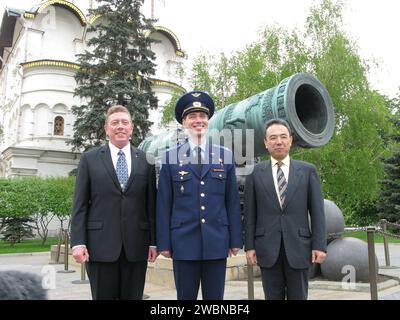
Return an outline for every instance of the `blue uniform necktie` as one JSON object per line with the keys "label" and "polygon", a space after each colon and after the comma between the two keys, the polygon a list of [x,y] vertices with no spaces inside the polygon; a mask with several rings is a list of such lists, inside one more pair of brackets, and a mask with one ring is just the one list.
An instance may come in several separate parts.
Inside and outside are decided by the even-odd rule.
{"label": "blue uniform necktie", "polygon": [[283,164],[282,162],[278,162],[277,165],[277,177],[278,187],[281,204],[282,207],[283,205],[285,200],[287,187],[287,182],[281,167]]}
{"label": "blue uniform necktie", "polygon": [[128,168],[127,163],[124,152],[121,150],[119,150],[118,155],[119,155],[116,166],[116,171],[118,179],[119,182],[122,190],[124,191],[129,178],[128,172]]}
{"label": "blue uniform necktie", "polygon": [[202,169],[202,160],[201,151],[202,151],[201,147],[197,146],[196,148],[195,146],[197,161],[197,163],[199,175],[201,175]]}

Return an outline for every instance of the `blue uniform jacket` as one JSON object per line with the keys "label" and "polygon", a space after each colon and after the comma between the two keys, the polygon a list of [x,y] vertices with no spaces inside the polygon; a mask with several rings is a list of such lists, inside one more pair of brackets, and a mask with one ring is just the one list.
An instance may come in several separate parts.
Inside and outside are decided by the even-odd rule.
{"label": "blue uniform jacket", "polygon": [[161,251],[170,250],[174,260],[206,260],[223,259],[227,257],[229,248],[242,248],[242,226],[240,210],[240,203],[235,172],[235,165],[231,151],[221,146],[207,144],[208,164],[204,164],[200,175],[191,155],[189,144],[185,144],[166,152],[163,158],[158,185],[156,219],[156,227],[157,249]]}

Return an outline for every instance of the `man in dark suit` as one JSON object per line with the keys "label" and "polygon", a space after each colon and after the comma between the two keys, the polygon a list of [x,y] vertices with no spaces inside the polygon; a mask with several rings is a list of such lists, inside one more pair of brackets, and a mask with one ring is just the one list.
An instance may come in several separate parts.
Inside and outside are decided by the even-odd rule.
{"label": "man in dark suit", "polygon": [[[266,123],[264,143],[271,156],[271,160],[257,164],[252,173],[246,178],[245,191],[245,248],[248,261],[252,264],[258,263],[261,269],[265,299],[282,300],[286,298],[292,300],[306,300],[308,293],[308,269],[312,263],[322,263],[326,256],[326,243],[324,209],[323,197],[319,179],[314,165],[290,158],[289,153],[292,143],[292,136],[290,126],[286,121],[279,119],[272,119]],[[309,226],[309,216],[310,220],[311,230]]]}
{"label": "man in dark suit", "polygon": [[178,300],[196,300],[200,283],[202,288],[202,297],[206,300],[223,300],[224,291],[227,255],[236,255],[242,245],[242,230],[239,197],[235,172],[235,165],[232,154],[229,150],[221,146],[211,144],[206,141],[206,134],[208,126],[208,120],[214,113],[214,103],[210,96],[204,92],[194,91],[184,95],[178,100],[175,111],[176,120],[187,129],[189,139],[186,143],[170,150],[164,156],[159,179],[157,201],[157,248],[164,257],[172,258]]}
{"label": "man in dark suit", "polygon": [[155,208],[156,196],[155,173],[154,165],[149,164],[144,153],[131,145],[129,141],[133,130],[133,122],[129,112],[124,106],[113,106],[108,110],[106,119],[105,128],[109,143],[91,150],[82,154],[77,174],[71,228],[71,243],[75,260],[80,263],[87,262],[87,271],[90,282],[93,299],[142,299],[147,265],[147,261],[153,262],[157,256],[155,236]]}

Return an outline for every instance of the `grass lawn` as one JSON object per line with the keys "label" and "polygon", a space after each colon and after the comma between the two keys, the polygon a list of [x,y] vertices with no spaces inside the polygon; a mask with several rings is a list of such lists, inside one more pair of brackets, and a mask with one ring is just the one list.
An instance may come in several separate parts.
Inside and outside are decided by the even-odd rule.
{"label": "grass lawn", "polygon": [[[344,237],[352,237],[360,239],[367,242],[367,232],[365,231],[358,231],[350,232],[348,231],[344,233]],[[383,243],[383,235],[379,233],[375,233],[374,239],[375,243]],[[400,239],[398,238],[388,237],[389,244],[390,243],[400,243]]]}
{"label": "grass lawn", "polygon": [[50,249],[51,245],[58,244],[58,237],[52,237],[47,239],[45,245],[42,245],[42,241],[41,239],[29,240],[24,240],[20,242],[22,243],[17,243],[13,246],[12,247],[9,243],[2,241],[0,241],[0,254],[11,253],[20,253],[39,252],[43,252],[50,251]]}
{"label": "grass lawn", "polygon": [[[20,243],[16,243],[14,246],[10,246],[10,244],[2,241],[0,241],[0,254],[11,253],[20,253],[39,252],[43,252],[50,251],[51,244],[52,245],[58,244],[58,237],[49,237],[44,245],[41,244],[42,240],[41,239],[29,240],[25,240]],[[367,241],[367,231],[355,231],[353,232],[345,232],[343,237],[352,237]],[[375,243],[383,243],[383,238],[381,234],[377,233],[375,235]],[[389,243],[400,243],[400,239],[394,238],[389,237]]]}

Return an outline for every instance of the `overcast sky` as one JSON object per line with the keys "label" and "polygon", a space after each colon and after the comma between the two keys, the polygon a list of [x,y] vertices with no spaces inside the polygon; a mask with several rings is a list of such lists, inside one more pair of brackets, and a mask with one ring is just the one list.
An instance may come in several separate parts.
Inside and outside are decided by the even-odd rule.
{"label": "overcast sky", "polygon": [[[242,48],[247,44],[258,39],[258,32],[263,27],[275,24],[290,30],[294,27],[303,28],[311,5],[320,2],[318,0],[191,0],[154,0],[155,6],[155,17],[159,19],[158,25],[165,26],[174,32],[180,41],[183,50],[187,52],[191,61],[200,52],[218,53],[223,52],[228,54],[233,51]],[[379,69],[371,73],[370,80],[374,88],[387,95],[393,97],[399,92],[400,82],[400,42],[397,35],[400,30],[400,0],[344,0],[346,8],[344,14],[345,23],[344,27],[350,37],[358,43],[360,56],[367,60],[377,60],[380,64]],[[40,3],[40,0],[0,0],[0,9],[2,13],[5,6],[27,8],[34,4]],[[82,9],[89,0],[69,0]],[[145,7],[146,12],[150,15],[150,0],[146,0]]]}

